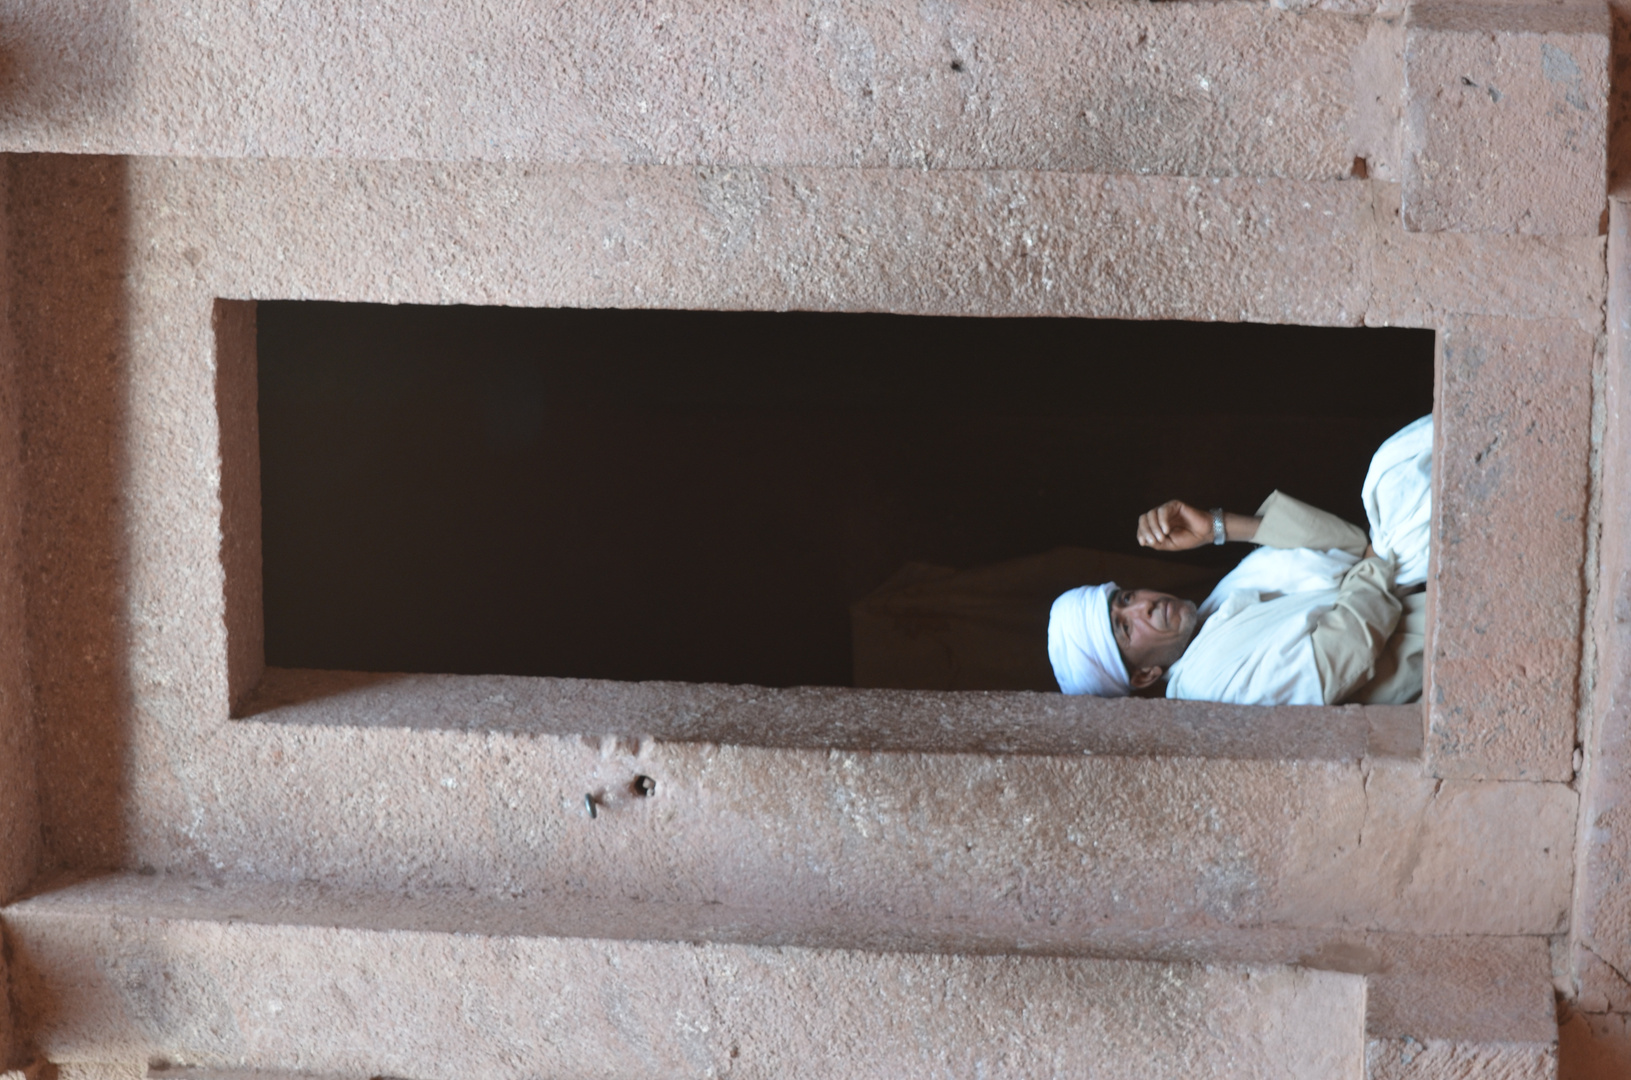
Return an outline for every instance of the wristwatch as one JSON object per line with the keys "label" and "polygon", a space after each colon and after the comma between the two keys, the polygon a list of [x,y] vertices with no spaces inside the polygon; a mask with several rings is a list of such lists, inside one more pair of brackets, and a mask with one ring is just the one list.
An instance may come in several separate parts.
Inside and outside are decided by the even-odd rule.
{"label": "wristwatch", "polygon": [[1212,544],[1217,545],[1223,545],[1226,541],[1226,535],[1223,509],[1219,507],[1212,510],[1213,537]]}

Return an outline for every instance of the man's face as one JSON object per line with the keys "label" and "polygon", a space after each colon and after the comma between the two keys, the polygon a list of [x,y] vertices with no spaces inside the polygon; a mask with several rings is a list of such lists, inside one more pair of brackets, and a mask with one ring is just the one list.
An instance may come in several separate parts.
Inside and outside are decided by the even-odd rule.
{"label": "man's face", "polygon": [[1111,625],[1134,688],[1142,688],[1156,682],[1184,652],[1198,625],[1197,607],[1194,602],[1151,590],[1137,589],[1133,590],[1121,589],[1112,596],[1110,606]]}

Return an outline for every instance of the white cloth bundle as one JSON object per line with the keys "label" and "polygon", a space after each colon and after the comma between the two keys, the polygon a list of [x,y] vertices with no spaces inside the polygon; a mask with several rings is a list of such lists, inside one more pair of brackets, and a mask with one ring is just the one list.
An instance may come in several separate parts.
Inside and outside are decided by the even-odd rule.
{"label": "white cloth bundle", "polygon": [[1048,629],[1049,657],[1061,689],[1066,694],[1089,694],[1102,697],[1120,697],[1130,694],[1130,680],[1110,623],[1109,603],[1119,586],[1112,582],[1100,585],[1079,587],[1060,594],[1051,607]]}
{"label": "white cloth bundle", "polygon": [[1371,543],[1379,554],[1392,556],[1397,564],[1395,582],[1399,587],[1423,584],[1427,579],[1431,516],[1431,480],[1433,441],[1433,419],[1430,414],[1405,427],[1382,444],[1374,456],[1361,493],[1371,531]]}

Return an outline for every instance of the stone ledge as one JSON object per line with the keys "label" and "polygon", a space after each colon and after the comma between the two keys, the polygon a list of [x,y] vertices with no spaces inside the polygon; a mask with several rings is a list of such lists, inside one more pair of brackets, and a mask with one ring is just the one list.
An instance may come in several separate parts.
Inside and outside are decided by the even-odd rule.
{"label": "stone ledge", "polygon": [[624,737],[628,739],[798,749],[938,753],[1359,761],[1366,758],[1421,759],[1422,706],[1256,707],[1141,699],[1107,700],[1028,692],[929,692],[810,687],[775,689],[749,686],[514,677],[352,673],[273,668],[268,671],[240,712],[260,723]]}

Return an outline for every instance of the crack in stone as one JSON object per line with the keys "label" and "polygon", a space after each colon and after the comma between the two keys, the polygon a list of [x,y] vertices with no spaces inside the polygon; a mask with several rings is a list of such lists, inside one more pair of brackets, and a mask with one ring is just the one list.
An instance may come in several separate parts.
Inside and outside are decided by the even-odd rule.
{"label": "crack in stone", "polygon": [[704,1000],[713,1024],[714,1030],[720,1034],[727,1056],[724,1070],[716,1075],[727,1078],[734,1070],[737,1061],[738,1047],[734,1039],[729,1037],[724,1017],[716,1001],[713,987],[709,976],[707,960],[702,946],[696,945],[693,952],[702,984]]}
{"label": "crack in stone", "polygon": [[1441,777],[1435,780],[1432,793],[1417,815],[1398,878],[1398,883],[1395,890],[1395,897],[1401,897],[1413,882],[1414,876],[1422,857],[1424,845],[1425,821],[1428,812],[1439,796],[1445,782]]}
{"label": "crack in stone", "polygon": [[1616,964],[1608,960],[1592,946],[1584,941],[1578,942],[1580,948],[1589,953],[1629,986],[1631,986],[1631,977]]}
{"label": "crack in stone", "polygon": [[1369,792],[1369,787],[1374,771],[1374,766],[1368,764],[1362,768],[1362,786],[1363,804],[1362,817],[1359,827],[1356,845],[1356,851],[1363,848],[1365,831],[1368,825],[1371,808]]}

